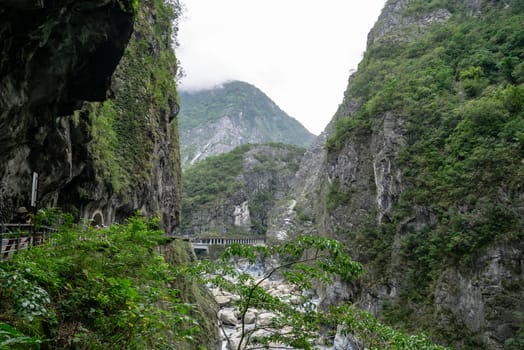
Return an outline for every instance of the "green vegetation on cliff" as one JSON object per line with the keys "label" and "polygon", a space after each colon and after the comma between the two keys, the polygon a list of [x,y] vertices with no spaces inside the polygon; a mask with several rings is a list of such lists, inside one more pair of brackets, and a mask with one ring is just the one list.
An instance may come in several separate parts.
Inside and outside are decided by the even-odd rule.
{"label": "green vegetation on cliff", "polygon": [[183,213],[190,215],[192,208],[221,199],[229,198],[236,192],[242,188],[242,183],[235,180],[241,175],[243,168],[244,155],[253,145],[243,145],[228,153],[209,158],[198,164],[186,170],[183,177]]}
{"label": "green vegetation on cliff", "polygon": [[[254,233],[264,234],[267,229],[269,210],[275,202],[277,193],[283,193],[289,186],[289,181],[294,175],[297,169],[304,150],[295,146],[275,143],[261,145],[242,145],[230,152],[207,158],[185,170],[183,175],[182,226],[183,231],[192,230],[197,226],[206,231],[220,230],[241,231],[246,229]],[[247,200],[250,214],[251,227],[235,228],[232,217],[235,206],[240,205]]]}
{"label": "green vegetation on cliff", "polygon": [[[422,16],[434,9],[447,9],[452,17],[443,23],[434,23],[414,40],[376,40],[372,42],[349,86],[348,95],[362,106],[357,114],[337,119],[334,135],[325,144],[329,153],[337,152],[351,139],[375,129],[381,124],[386,114],[391,113],[403,121],[405,144],[395,162],[402,172],[403,192],[395,205],[391,221],[380,229],[369,227],[361,232],[359,242],[380,270],[391,255],[391,249],[383,249],[384,245],[393,247],[393,234],[403,229],[400,247],[402,259],[402,292],[399,303],[390,310],[389,319],[412,328],[421,327],[424,317],[431,326],[430,309],[420,312],[412,311],[431,305],[431,289],[448,266],[467,266],[477,254],[492,242],[521,241],[524,237],[524,219],[522,211],[524,168],[524,50],[524,7],[520,0],[501,2],[483,1],[478,13],[468,15],[463,3],[454,1],[411,1],[405,10],[406,14]],[[448,342],[460,343],[466,350],[482,347],[462,326],[455,326],[463,330],[452,334],[441,328],[435,331]],[[424,207],[431,219],[420,229],[405,225]],[[497,301],[503,305],[510,302],[509,298]],[[522,290],[523,284],[511,287]]]}
{"label": "green vegetation on cliff", "polygon": [[[10,261],[0,262],[0,331],[0,344],[24,340],[32,345],[6,348],[23,349],[33,348],[52,349],[72,348],[79,349],[162,349],[196,348],[196,344],[191,345],[186,341],[198,339],[199,345],[208,346],[214,342],[214,324],[204,319],[213,316],[202,307],[210,302],[204,291],[177,273],[177,264],[189,262],[188,247],[182,247],[180,241],[167,242],[162,232],[156,229],[158,222],[147,222],[135,217],[128,220],[127,225],[112,225],[110,229],[99,231],[91,227],[63,226],[47,244],[19,253]],[[179,293],[177,289],[192,291],[192,295]],[[201,328],[205,330],[205,335],[199,334]],[[201,305],[188,304],[197,302]]]}
{"label": "green vegetation on cliff", "polygon": [[[161,137],[171,138],[169,154],[177,165],[179,159],[177,122],[172,122],[178,110],[178,98],[175,79],[177,72],[177,61],[173,51],[173,38],[180,12],[179,3],[160,0],[155,0],[140,4],[134,27],[134,33],[126,49],[113,78],[112,91],[114,95],[111,99],[102,103],[93,103],[89,107],[93,139],[91,147],[93,153],[101,153],[100,158],[96,159],[100,178],[111,183],[115,191],[125,191],[134,185],[147,179],[154,162],[155,146],[162,142]],[[180,175],[180,171],[175,169],[174,173]],[[153,24],[150,17],[154,17]]]}

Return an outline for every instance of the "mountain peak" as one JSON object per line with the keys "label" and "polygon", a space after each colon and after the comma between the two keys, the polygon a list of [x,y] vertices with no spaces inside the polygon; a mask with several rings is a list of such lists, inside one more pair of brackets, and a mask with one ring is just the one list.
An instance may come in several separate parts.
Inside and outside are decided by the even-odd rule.
{"label": "mountain peak", "polygon": [[309,146],[315,137],[303,125],[280,109],[275,102],[259,89],[250,83],[235,80],[225,82],[208,89],[185,91],[180,92],[181,108],[179,123],[182,146],[181,150],[183,166],[187,166],[205,158],[209,156],[227,152],[240,145],[250,143],[256,143],[279,142],[304,147]]}

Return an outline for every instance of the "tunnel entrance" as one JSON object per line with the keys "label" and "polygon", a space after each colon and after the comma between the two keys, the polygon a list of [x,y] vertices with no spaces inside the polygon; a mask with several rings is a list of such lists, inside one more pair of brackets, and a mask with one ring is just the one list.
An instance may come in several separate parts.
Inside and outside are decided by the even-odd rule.
{"label": "tunnel entrance", "polygon": [[94,226],[102,227],[104,225],[103,218],[100,212],[98,212],[93,215],[93,216],[91,225]]}

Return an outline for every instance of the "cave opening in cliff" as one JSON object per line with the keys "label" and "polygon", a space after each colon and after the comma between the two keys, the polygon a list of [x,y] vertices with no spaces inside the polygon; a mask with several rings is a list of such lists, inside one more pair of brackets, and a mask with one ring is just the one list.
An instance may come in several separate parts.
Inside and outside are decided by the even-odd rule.
{"label": "cave opening in cliff", "polygon": [[101,214],[101,213],[98,212],[94,214],[92,220],[92,225],[96,227],[102,227],[104,224],[103,218]]}

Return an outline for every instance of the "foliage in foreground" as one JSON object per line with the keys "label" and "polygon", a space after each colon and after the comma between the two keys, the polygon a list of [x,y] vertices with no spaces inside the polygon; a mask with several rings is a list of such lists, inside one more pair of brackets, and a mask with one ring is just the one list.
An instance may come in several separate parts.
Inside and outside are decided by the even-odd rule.
{"label": "foliage in foreground", "polygon": [[[425,334],[410,336],[381,324],[371,314],[358,310],[350,305],[331,306],[329,310],[321,310],[312,302],[311,293],[313,288],[332,283],[337,278],[347,281],[353,280],[363,272],[362,266],[347,255],[342,244],[336,240],[312,236],[302,236],[292,242],[270,246],[245,246],[236,244],[228,247],[217,262],[203,261],[198,265],[188,266],[187,274],[201,277],[203,283],[209,283],[240,297],[233,304],[241,322],[241,337],[237,344],[228,338],[220,320],[218,321],[228,340],[236,349],[281,348],[315,349],[320,333],[327,338],[333,338],[338,328],[340,334],[351,336],[357,342],[369,349],[398,349],[437,350],[446,348],[433,344]],[[277,275],[285,279],[296,292],[289,299],[272,296],[263,286],[265,282]],[[239,259],[245,259],[251,264],[277,258],[279,263],[268,268],[260,279],[246,272],[239,271],[232,262]],[[254,309],[269,311],[275,315],[270,325],[247,325],[245,316]],[[299,298],[292,302],[292,297]]]}
{"label": "foliage in foreground", "polygon": [[188,316],[192,306],[183,303],[171,285],[174,279],[173,271],[157,251],[157,246],[164,241],[163,233],[153,229],[140,218],[131,218],[125,226],[113,224],[109,230],[98,231],[85,227],[63,227],[46,245],[19,253],[10,261],[0,262],[0,349],[57,349],[64,348],[87,349],[170,349],[177,340],[189,338],[197,331],[196,323]]}

